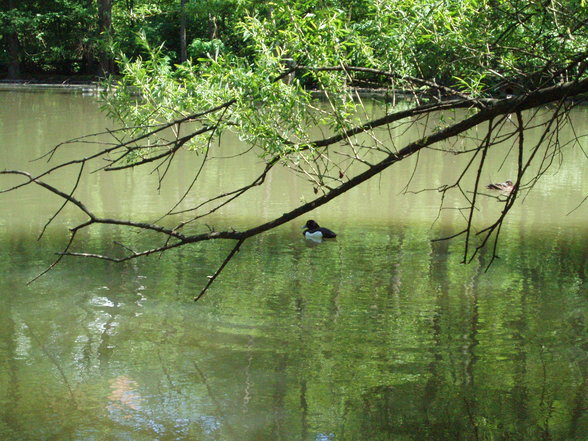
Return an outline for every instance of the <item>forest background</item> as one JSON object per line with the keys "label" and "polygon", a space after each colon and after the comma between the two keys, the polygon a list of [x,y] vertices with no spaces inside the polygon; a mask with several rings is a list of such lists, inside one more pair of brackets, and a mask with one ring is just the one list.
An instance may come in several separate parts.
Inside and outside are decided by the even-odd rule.
{"label": "forest background", "polygon": [[[198,65],[220,57],[231,56],[253,61],[258,48],[249,43],[257,38],[248,24],[252,18],[273,23],[276,29],[284,29],[284,22],[298,22],[303,26],[315,27],[314,32],[304,32],[305,36],[314,35],[318,41],[307,41],[309,46],[334,38],[340,43],[348,64],[392,71],[399,76],[433,79],[436,83],[460,88],[486,90],[495,95],[503,90],[507,81],[515,83],[524,76],[526,80],[550,76],[549,66],[559,67],[586,51],[588,37],[584,29],[587,15],[585,1],[449,0],[428,1],[422,0],[296,0],[283,7],[280,2],[260,2],[252,0],[52,0],[3,0],[4,6],[0,14],[1,41],[0,48],[0,75],[10,79],[90,79],[122,71],[114,61],[148,56],[151,47],[160,48],[170,65]],[[282,51],[282,58],[299,56]]]}

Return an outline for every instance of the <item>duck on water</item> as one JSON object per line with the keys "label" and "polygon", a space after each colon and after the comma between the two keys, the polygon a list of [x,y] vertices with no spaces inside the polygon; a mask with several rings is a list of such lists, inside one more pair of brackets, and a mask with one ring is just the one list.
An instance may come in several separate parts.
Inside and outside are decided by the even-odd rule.
{"label": "duck on water", "polygon": [[308,220],[306,224],[301,228],[304,228],[303,236],[307,239],[318,241],[325,239],[335,238],[337,234],[327,228],[321,227],[319,225],[316,221],[312,220]]}
{"label": "duck on water", "polygon": [[487,189],[491,190],[495,190],[503,192],[508,193],[512,192],[514,189],[514,185],[512,181],[510,180],[506,180],[505,182],[501,183],[492,183],[486,186]]}

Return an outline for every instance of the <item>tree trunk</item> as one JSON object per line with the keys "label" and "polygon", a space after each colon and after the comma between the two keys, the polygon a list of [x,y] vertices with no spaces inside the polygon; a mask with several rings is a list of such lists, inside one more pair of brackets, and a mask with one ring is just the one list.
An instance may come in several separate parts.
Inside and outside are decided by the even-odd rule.
{"label": "tree trunk", "polygon": [[[20,75],[20,50],[18,36],[16,30],[12,30],[5,34],[5,38],[7,42],[8,58],[9,58],[8,65],[8,79],[17,79]],[[7,7],[6,10],[9,11],[16,8],[16,0],[8,0],[6,4]]]}
{"label": "tree trunk", "polygon": [[109,54],[108,46],[111,38],[112,26],[112,0],[98,0],[98,9],[99,31],[101,42],[98,55],[100,68],[99,69],[99,75],[107,75],[113,72],[114,68],[114,62],[110,53]]}
{"label": "tree trunk", "polygon": [[216,17],[211,14],[213,13],[208,14],[209,18],[209,22],[208,20],[209,28],[209,36],[210,40],[216,39],[217,37],[217,32],[218,28],[217,24]]}
{"label": "tree trunk", "polygon": [[180,15],[180,63],[187,61],[187,52],[186,31],[186,14],[185,5],[188,0],[181,0]]}

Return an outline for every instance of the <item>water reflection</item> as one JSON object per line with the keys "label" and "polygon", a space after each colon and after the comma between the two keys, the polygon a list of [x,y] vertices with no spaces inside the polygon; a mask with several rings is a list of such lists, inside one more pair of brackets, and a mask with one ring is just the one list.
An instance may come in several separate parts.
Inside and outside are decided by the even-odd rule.
{"label": "water reflection", "polygon": [[125,419],[129,419],[133,417],[133,413],[141,410],[141,406],[140,406],[142,399],[137,389],[138,385],[137,382],[125,375],[121,375],[110,381],[111,387],[111,393],[109,396],[110,403],[107,407],[109,411],[114,415],[119,414]]}
{"label": "water reflection", "polygon": [[[299,234],[274,233],[246,247],[227,275],[201,305],[176,300],[174,291],[191,292],[194,280],[168,270],[182,264],[183,257],[169,255],[156,265],[141,264],[143,303],[136,303],[136,281],[111,280],[110,268],[85,264],[68,266],[60,276],[54,276],[32,311],[27,302],[30,290],[2,297],[3,328],[3,358],[8,367],[2,375],[5,392],[20,391],[2,398],[15,419],[6,429],[27,431],[24,420],[41,416],[46,428],[65,430],[58,421],[71,421],[80,437],[88,439],[94,423],[84,423],[90,415],[118,439],[170,439],[180,437],[202,439],[490,439],[509,434],[527,439],[582,439],[586,429],[586,287],[584,273],[588,266],[587,241],[577,236],[505,237],[503,258],[485,274],[484,254],[474,265],[460,265],[460,250],[445,242],[431,246],[425,228],[390,229],[361,227],[368,235],[356,240],[352,229],[343,229],[339,241],[309,248]],[[111,290],[100,289],[86,295],[57,282],[77,277],[80,271],[93,271],[93,283],[99,287],[109,282]],[[12,253],[2,257],[10,267]],[[321,270],[312,265],[317,259],[323,264]]]}
{"label": "water reflection", "polygon": [[[484,255],[474,265],[460,265],[460,250],[445,242],[431,246],[426,228],[370,228],[361,226],[368,234],[354,240],[354,229],[342,229],[339,240],[310,247],[298,233],[276,232],[248,245],[203,303],[193,305],[176,297],[177,290],[185,297],[193,289],[195,278],[171,269],[184,266],[185,256],[175,255],[138,265],[144,300],[137,302],[137,279],[111,278],[115,268],[82,262],[65,266],[59,276],[54,274],[32,310],[27,300],[35,292],[30,288],[2,296],[2,350],[5,363],[2,400],[14,420],[5,429],[27,432],[26,419],[42,417],[44,435],[66,430],[58,421],[69,421],[82,439],[107,439],[88,434],[96,427],[85,422],[90,415],[118,439],[183,439],[489,439],[509,433],[528,439],[581,439],[586,429],[586,290],[584,271],[588,268],[587,241],[578,237],[506,238],[502,259],[485,274]],[[94,293],[60,283],[90,272]],[[10,250],[1,256],[5,266],[14,265],[14,254]],[[96,406],[103,400],[103,416]]]}

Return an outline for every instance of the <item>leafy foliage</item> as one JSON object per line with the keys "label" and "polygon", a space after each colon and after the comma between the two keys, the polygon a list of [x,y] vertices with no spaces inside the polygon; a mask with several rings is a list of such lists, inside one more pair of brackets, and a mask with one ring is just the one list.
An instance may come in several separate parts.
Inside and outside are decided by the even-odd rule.
{"label": "leafy foliage", "polygon": [[[84,58],[88,57],[96,43],[95,26],[95,19],[96,11],[93,3],[79,0],[58,0],[49,2],[32,0],[21,0],[16,8],[0,11],[0,26],[5,34],[11,32],[17,34],[21,51],[21,60],[27,70],[56,71],[67,73],[76,73],[81,71]],[[7,61],[7,52],[1,52],[0,61]]]}
{"label": "leafy foliage", "polygon": [[[445,85],[463,84],[458,78],[478,78],[473,88],[482,86],[486,93],[496,93],[505,82],[524,78],[539,84],[579,54],[586,52],[588,8],[583,1],[554,2],[547,8],[542,3],[519,0],[332,0],[299,0],[292,2],[256,2],[249,0],[208,0],[201,2],[187,0],[184,7],[188,40],[194,62],[209,55],[213,58],[220,52],[229,52],[250,62],[259,61],[255,55],[264,46],[304,64],[324,65],[338,62],[393,71],[400,77],[409,76],[433,79]],[[88,71],[102,44],[108,44],[115,55],[122,54],[128,59],[149,55],[143,44],[135,37],[141,32],[153,46],[161,46],[172,64],[177,62],[179,55],[180,0],[129,0],[112,5],[113,34],[107,39],[99,34],[96,2],[84,0],[61,0],[50,2],[24,0],[0,13],[0,22],[5,33],[16,32],[21,48],[21,60],[29,70],[68,72]],[[309,78],[306,84],[315,84],[316,78]]]}
{"label": "leafy foliage", "polygon": [[[189,140],[196,150],[204,151],[214,137],[230,127],[244,140],[261,147],[260,156],[269,157],[308,148],[310,141],[308,127],[326,127],[334,133],[340,133],[361,123],[362,104],[349,86],[368,85],[418,91],[421,86],[439,84],[473,98],[479,98],[517,92],[543,86],[582,73],[578,59],[586,55],[587,32],[581,24],[588,19],[588,9],[576,1],[546,9],[531,2],[478,0],[440,1],[405,0],[401,2],[384,0],[351,2],[303,0],[291,3],[274,2],[257,9],[248,3],[208,2],[200,9],[190,3],[188,9],[194,18],[226,13],[230,5],[234,6],[230,34],[225,28],[211,39],[195,38],[189,46],[192,59],[181,65],[174,63],[175,53],[162,38],[165,34],[145,26],[135,43],[134,57],[122,53],[120,60],[121,77],[116,94],[105,95],[105,109],[124,124],[148,127],[231,102],[226,111],[208,114],[200,123],[216,129]],[[172,13],[161,4],[157,8],[146,3],[142,11],[144,17]],[[310,105],[314,97],[308,89],[318,89],[327,106]],[[359,66],[366,71],[351,74],[348,66]],[[241,45],[230,44],[239,35]],[[290,75],[280,77],[290,69],[294,69]]]}

